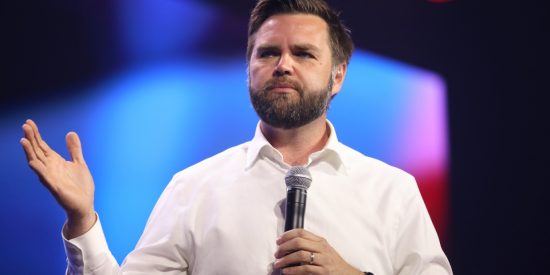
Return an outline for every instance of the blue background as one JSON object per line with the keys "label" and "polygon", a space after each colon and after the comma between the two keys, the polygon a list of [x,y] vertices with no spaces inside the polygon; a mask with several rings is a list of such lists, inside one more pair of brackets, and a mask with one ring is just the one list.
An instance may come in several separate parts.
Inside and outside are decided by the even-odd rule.
{"label": "blue background", "polygon": [[[143,198],[144,203],[127,202],[135,207],[139,217],[126,217],[126,202],[98,202],[102,216],[117,212],[118,219],[107,217],[109,241],[121,234],[116,225],[128,223],[133,233],[114,247],[118,259],[131,248],[157,195],[175,172],[226,147],[250,138],[256,121],[246,98],[244,56],[247,19],[252,1],[134,0],[99,1],[95,0],[29,0],[25,1],[4,1],[0,6],[0,176],[0,213],[3,219],[1,228],[0,269],[1,274],[60,274],[65,260],[59,236],[64,214],[26,166],[18,143],[21,125],[28,116],[37,120],[50,144],[64,154],[63,137],[68,130],[75,130],[83,135],[86,157],[92,164],[99,195]],[[367,58],[399,60],[398,68],[404,63],[427,69],[444,77],[449,140],[449,237],[444,245],[456,274],[545,274],[550,253],[550,229],[547,169],[549,118],[546,92],[548,85],[548,10],[542,3],[502,1],[414,1],[341,0],[331,1],[351,29],[356,46]],[[224,104],[224,118],[238,117],[245,126],[237,134],[215,140],[207,147],[186,149],[185,142],[197,142],[216,129],[208,128],[195,135],[182,132],[196,122],[217,120],[202,108],[202,117],[155,106],[159,104],[189,106],[181,102],[186,94],[165,92],[149,97],[145,88],[130,96],[127,87],[140,87],[147,82],[178,86],[166,79],[182,73],[196,76],[195,68],[216,72],[233,72],[240,84],[232,92],[246,101],[238,101],[239,113]],[[194,150],[192,155],[169,156],[176,137],[145,130],[155,119],[164,118],[164,112],[179,116],[165,121],[177,121],[178,125],[162,126],[167,134],[184,134],[176,144],[178,150]],[[360,109],[377,109],[380,105],[354,99],[350,75],[343,92],[335,100],[331,115],[350,114],[336,109],[348,99]],[[342,135],[354,130],[385,129],[377,118],[364,120],[366,128],[339,126],[354,121],[349,117],[333,117],[341,137],[348,144],[354,139]],[[132,171],[145,178],[134,184],[146,185],[151,196],[129,193],[141,189],[129,187],[129,181],[113,183],[117,178],[131,175],[133,162],[155,168]],[[360,149],[398,166],[397,157],[383,155],[380,143],[370,134],[364,140],[377,145]],[[144,135],[147,148],[131,147],[132,134]],[[150,159],[128,157],[140,150],[152,155]],[[360,75],[361,85],[370,85],[374,78]],[[189,90],[195,92],[221,93],[229,87],[222,84],[223,90]],[[110,117],[117,121],[126,121],[127,125],[111,125]],[[167,145],[159,144],[157,137],[167,138]],[[392,108],[383,107],[384,114],[393,114]],[[369,102],[386,99],[368,96]],[[109,174],[116,167],[125,173]],[[141,120],[126,120],[136,114]],[[166,102],[162,95],[176,99]],[[373,81],[381,85],[395,82]]]}

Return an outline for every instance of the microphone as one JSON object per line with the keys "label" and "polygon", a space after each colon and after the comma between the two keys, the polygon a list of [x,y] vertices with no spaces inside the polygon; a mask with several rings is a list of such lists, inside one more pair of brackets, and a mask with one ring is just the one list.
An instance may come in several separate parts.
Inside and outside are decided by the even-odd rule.
{"label": "microphone", "polygon": [[287,186],[287,194],[284,232],[297,228],[303,228],[307,194],[307,190],[311,184],[312,178],[307,168],[300,166],[295,166],[290,168],[285,177],[285,182]]}

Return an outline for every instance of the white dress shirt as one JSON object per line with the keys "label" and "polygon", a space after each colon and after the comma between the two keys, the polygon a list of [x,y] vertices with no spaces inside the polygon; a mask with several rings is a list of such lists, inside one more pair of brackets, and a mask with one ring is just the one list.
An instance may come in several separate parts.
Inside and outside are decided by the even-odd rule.
{"label": "white dress shirt", "polygon": [[[177,173],[163,192],[150,216],[139,242],[120,267],[110,252],[99,221],[86,234],[64,242],[68,259],[67,274],[186,274],[201,275],[224,274],[270,274],[278,272],[272,268],[277,237],[284,232],[284,201],[286,197],[285,175],[290,166],[284,163],[282,155],[266,141],[258,125],[253,140],[230,149]],[[405,172],[362,154],[338,142],[333,126],[328,122],[331,132],[325,148],[310,155],[307,166],[313,178],[308,194],[304,228],[326,239],[347,262],[358,269],[379,275],[390,274],[452,274],[450,265],[442,250],[435,230],[413,177]]]}

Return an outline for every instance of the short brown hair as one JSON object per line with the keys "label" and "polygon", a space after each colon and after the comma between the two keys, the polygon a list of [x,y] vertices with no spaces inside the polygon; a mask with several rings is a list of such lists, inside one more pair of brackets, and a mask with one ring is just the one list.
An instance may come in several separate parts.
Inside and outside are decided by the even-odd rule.
{"label": "short brown hair", "polygon": [[263,23],[271,16],[279,14],[297,14],[301,13],[319,16],[328,24],[329,42],[332,54],[333,65],[344,63],[348,64],[353,50],[353,43],[351,38],[350,31],[341,21],[338,14],[332,10],[324,0],[259,0],[251,13],[248,29],[247,61],[250,61],[251,56],[255,41],[255,35]]}

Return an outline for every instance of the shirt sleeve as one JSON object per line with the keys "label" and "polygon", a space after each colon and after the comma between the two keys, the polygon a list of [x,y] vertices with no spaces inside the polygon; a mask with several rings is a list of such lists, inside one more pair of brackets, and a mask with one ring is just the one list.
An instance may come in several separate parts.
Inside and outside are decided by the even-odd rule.
{"label": "shirt sleeve", "polygon": [[436,275],[452,274],[452,270],[450,264],[441,247],[437,233],[431,220],[414,178],[410,178],[404,191],[403,202],[401,206],[401,213],[397,221],[395,229],[394,264],[395,274]]}
{"label": "shirt sleeve", "polygon": [[116,260],[113,256],[108,247],[99,218],[98,218],[92,228],[84,234],[78,237],[69,240],[62,234],[65,250],[67,257],[67,267],[66,274],[68,275],[85,274],[100,274],[104,275],[115,274],[121,274],[119,266]]}
{"label": "shirt sleeve", "polygon": [[160,197],[152,212],[142,235],[134,250],[127,255],[123,263],[119,265],[109,249],[99,218],[90,230],[81,236],[68,240],[62,233],[67,259],[67,275],[78,275],[82,274],[91,275],[108,275],[119,274],[130,275],[147,274],[184,275],[188,273],[189,266],[184,251],[189,246],[183,235],[182,223],[181,219],[186,215],[182,211],[183,207],[178,206],[181,199],[180,193],[174,191],[174,184],[169,184]]}

